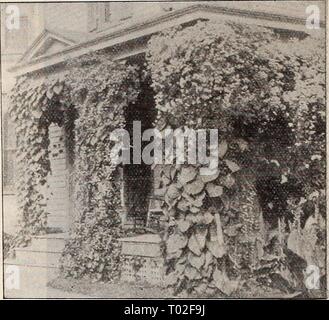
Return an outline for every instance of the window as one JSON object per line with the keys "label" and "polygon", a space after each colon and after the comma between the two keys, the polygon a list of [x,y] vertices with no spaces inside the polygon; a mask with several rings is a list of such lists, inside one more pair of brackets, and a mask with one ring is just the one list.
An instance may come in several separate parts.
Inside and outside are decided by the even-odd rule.
{"label": "window", "polygon": [[105,3],[104,6],[104,21],[105,23],[109,23],[111,19],[111,16],[110,3]]}
{"label": "window", "polygon": [[109,27],[114,26],[131,17],[132,15],[132,8],[130,3],[122,2],[107,2],[105,3],[100,3],[98,9],[98,17],[99,25],[97,29],[102,30],[103,30]]}

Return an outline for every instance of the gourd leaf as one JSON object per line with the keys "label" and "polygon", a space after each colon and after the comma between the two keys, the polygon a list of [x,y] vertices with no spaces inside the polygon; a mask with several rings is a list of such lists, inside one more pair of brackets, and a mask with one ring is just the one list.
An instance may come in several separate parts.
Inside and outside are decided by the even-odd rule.
{"label": "gourd leaf", "polygon": [[191,166],[187,167],[182,167],[179,176],[179,182],[183,185],[184,185],[189,182],[195,179],[195,178],[197,174],[197,169]]}
{"label": "gourd leaf", "polygon": [[218,146],[218,153],[219,151],[218,156],[222,159],[224,157],[228,149],[228,145],[226,141],[225,140],[221,142],[220,142]]}
{"label": "gourd leaf", "polygon": [[197,179],[191,183],[186,184],[184,187],[184,189],[187,194],[194,195],[201,193],[201,192],[204,188],[204,184],[201,179]]}
{"label": "gourd leaf", "polygon": [[239,165],[234,162],[230,160],[225,160],[225,162],[227,166],[231,171],[233,173],[239,171],[241,169]]}
{"label": "gourd leaf", "polygon": [[212,197],[220,197],[223,193],[223,187],[221,186],[216,185],[212,183],[208,183],[206,186],[206,190],[209,196]]}
{"label": "gourd leaf", "polygon": [[216,268],[213,274],[214,283],[219,290],[228,296],[233,295],[231,294],[237,290],[239,285],[239,281],[237,280],[230,280],[225,273],[221,271]]}
{"label": "gourd leaf", "polygon": [[188,244],[188,248],[195,254],[199,256],[200,254],[201,256],[201,252],[200,247],[197,240],[195,235],[193,234],[192,234],[189,239]]}

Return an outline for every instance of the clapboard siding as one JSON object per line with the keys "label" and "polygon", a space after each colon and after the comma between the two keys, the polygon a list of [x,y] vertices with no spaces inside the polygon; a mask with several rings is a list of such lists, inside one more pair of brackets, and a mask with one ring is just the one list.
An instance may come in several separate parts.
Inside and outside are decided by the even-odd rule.
{"label": "clapboard siding", "polygon": [[49,212],[48,219],[48,227],[53,228],[59,228],[63,231],[67,231],[69,222],[69,191],[68,180],[69,172],[67,158],[68,160],[67,150],[65,144],[65,129],[53,124],[49,127],[49,134],[50,146],[49,144],[51,173],[48,178],[49,192],[47,203],[47,211]]}

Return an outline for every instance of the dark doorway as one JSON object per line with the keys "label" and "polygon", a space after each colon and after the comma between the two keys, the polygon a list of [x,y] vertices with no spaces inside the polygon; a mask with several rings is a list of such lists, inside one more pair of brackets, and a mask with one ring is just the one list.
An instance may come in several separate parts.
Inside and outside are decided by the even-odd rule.
{"label": "dark doorway", "polygon": [[[123,165],[123,181],[124,203],[126,214],[126,218],[125,227],[144,227],[146,226],[150,195],[151,195],[153,188],[153,172],[151,166],[146,164],[141,161],[141,164],[133,164],[133,151],[131,148],[131,164]],[[141,121],[141,131],[142,133],[147,129],[153,128],[153,124],[156,116],[155,107],[154,93],[150,85],[150,80],[142,80],[141,91],[136,102],[129,105],[126,112],[126,130],[130,133],[131,145],[133,145],[133,121]],[[142,150],[150,142],[141,142]]]}

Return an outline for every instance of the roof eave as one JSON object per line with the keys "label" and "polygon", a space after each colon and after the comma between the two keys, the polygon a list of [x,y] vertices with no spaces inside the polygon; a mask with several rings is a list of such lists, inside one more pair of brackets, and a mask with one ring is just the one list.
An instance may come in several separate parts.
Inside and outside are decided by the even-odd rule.
{"label": "roof eave", "polygon": [[[159,16],[153,17],[142,22],[138,22],[116,31],[99,36],[85,42],[73,45],[61,51],[49,55],[45,55],[34,59],[26,63],[18,64],[8,70],[17,76],[55,65],[65,62],[69,58],[77,57],[86,53],[116,46],[124,44],[140,38],[145,38],[166,28],[171,27],[201,19],[212,19],[231,20],[233,15],[236,18],[243,18],[243,22],[257,24],[277,28],[285,28],[293,30],[302,31],[311,34],[316,32],[305,28],[305,19],[252,11],[212,6],[211,4],[197,4],[165,13]],[[141,52],[145,49],[146,44],[141,41],[140,47],[134,51]],[[119,59],[127,55],[127,53],[117,52],[117,58]],[[326,25],[322,21],[320,25],[322,29]],[[137,53],[132,51],[132,55]]]}

